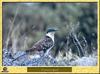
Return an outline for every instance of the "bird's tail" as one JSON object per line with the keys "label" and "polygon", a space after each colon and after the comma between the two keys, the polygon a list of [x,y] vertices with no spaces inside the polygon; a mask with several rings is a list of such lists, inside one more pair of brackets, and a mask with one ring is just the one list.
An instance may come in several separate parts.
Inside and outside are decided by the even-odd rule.
{"label": "bird's tail", "polygon": [[31,47],[30,49],[23,51],[25,52],[27,52],[23,54],[16,58],[12,60],[12,62],[16,60],[22,56],[26,55],[31,52],[32,52],[32,51]]}
{"label": "bird's tail", "polygon": [[33,51],[31,47],[30,49],[25,50],[26,53],[32,52]]}

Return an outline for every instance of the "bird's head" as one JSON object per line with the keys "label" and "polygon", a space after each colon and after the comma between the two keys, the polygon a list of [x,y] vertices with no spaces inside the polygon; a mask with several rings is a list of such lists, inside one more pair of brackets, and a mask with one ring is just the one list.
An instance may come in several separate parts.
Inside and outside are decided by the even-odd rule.
{"label": "bird's head", "polygon": [[54,33],[59,29],[55,28],[48,28],[47,31],[47,33]]}
{"label": "bird's head", "polygon": [[53,42],[54,40],[54,36],[55,32],[59,29],[53,28],[48,28],[47,31],[46,36],[50,36],[48,37],[52,38]]}

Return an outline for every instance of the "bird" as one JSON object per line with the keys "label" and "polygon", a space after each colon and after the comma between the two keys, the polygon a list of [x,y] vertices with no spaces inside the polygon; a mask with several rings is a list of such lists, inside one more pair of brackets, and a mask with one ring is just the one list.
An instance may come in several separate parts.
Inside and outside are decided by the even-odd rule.
{"label": "bird", "polygon": [[55,32],[59,29],[55,28],[48,28],[45,36],[35,43],[32,47],[25,51],[28,53],[32,53],[29,55],[32,60],[33,55],[34,56],[33,54],[38,53],[42,51],[44,54],[44,56],[48,55],[50,50],[52,49],[55,43],[55,39],[54,41],[55,37]]}

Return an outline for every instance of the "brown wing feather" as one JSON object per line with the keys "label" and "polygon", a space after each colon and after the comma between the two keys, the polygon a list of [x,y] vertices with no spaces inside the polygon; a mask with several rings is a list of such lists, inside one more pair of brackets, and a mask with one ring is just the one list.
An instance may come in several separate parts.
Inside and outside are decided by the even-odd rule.
{"label": "brown wing feather", "polygon": [[26,52],[39,51],[44,51],[44,52],[49,48],[52,46],[53,46],[53,42],[51,38],[46,36],[47,37],[45,37],[36,43],[35,43],[33,47],[27,50],[26,51]]}

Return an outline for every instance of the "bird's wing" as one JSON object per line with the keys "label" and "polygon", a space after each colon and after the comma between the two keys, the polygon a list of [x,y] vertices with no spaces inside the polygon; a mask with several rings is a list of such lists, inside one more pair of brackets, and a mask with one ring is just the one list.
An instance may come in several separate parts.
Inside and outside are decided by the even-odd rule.
{"label": "bird's wing", "polygon": [[46,52],[46,50],[53,46],[53,42],[51,38],[47,36],[45,37],[36,43],[35,43],[33,47],[25,51],[28,51],[26,52],[38,51],[42,51]]}

